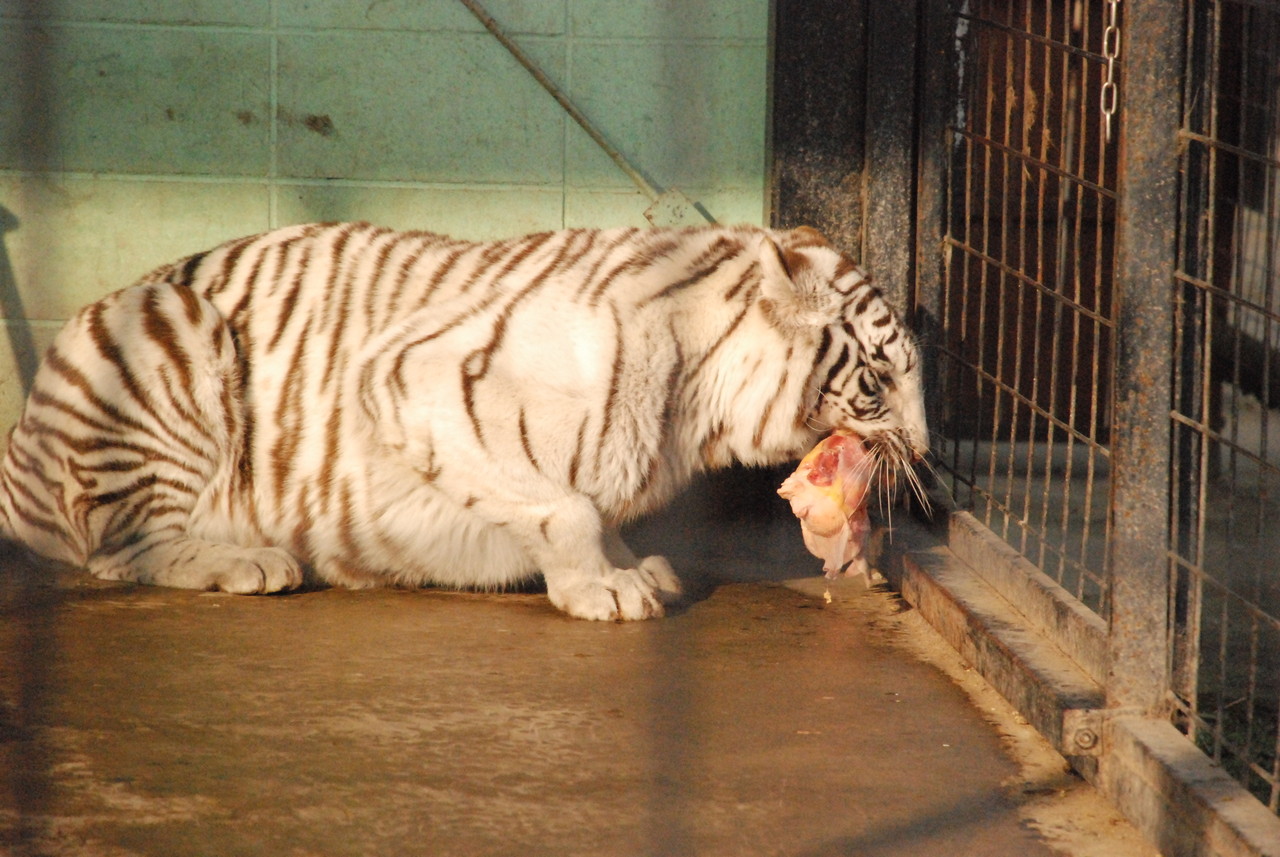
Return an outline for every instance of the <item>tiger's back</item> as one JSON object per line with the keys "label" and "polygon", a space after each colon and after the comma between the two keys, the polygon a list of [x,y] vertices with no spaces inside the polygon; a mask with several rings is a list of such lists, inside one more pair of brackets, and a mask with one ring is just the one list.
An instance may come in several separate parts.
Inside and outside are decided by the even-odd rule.
{"label": "tiger's back", "polygon": [[[869,362],[874,348],[844,344],[846,367],[840,367],[833,336],[858,342],[848,313],[879,314],[884,303],[858,272],[806,233],[771,233],[753,228],[547,232],[502,242],[468,243],[428,233],[400,233],[359,224],[297,226],[243,239],[156,270],[138,284],[86,308],[60,334],[37,377],[0,472],[0,512],[5,530],[41,553],[85,565],[98,576],[230,591],[270,591],[297,586],[306,571],[323,581],[355,586],[395,583],[498,587],[542,571],[553,601],[573,614],[596,618],[657,616],[679,587],[664,560],[634,558],[615,534],[619,522],[661,504],[697,470],[730,462],[769,463],[794,457],[814,440],[819,390]],[[794,281],[826,264],[827,292],[799,289]],[[905,354],[887,370],[914,379],[914,351],[904,335]]]}

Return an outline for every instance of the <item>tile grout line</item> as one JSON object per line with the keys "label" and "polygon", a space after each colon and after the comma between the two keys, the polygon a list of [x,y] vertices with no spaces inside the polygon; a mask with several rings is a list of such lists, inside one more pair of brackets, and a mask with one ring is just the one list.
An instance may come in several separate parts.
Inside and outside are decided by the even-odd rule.
{"label": "tile grout line", "polygon": [[[477,192],[560,192],[566,185],[561,181],[541,183],[493,182],[457,182],[352,178],[348,179],[287,177],[277,175],[274,180],[282,187],[329,187]],[[222,185],[263,185],[263,175],[220,175],[172,173],[104,173],[87,170],[23,170],[0,168],[0,179],[45,178],[52,180],[93,181],[116,184],[122,182]],[[572,186],[574,191],[592,193],[633,193],[631,185],[619,184],[584,184]],[[688,185],[692,189],[707,192],[714,190],[752,190],[755,185],[724,182],[716,185]]]}
{"label": "tile grout line", "polygon": [[[561,125],[560,200],[560,211],[561,228],[568,228],[569,166],[569,147],[570,123],[565,121],[565,114],[561,110],[558,117]],[[574,35],[570,30],[570,18],[567,0],[562,6],[561,30],[564,40],[565,79],[564,84],[566,92],[573,92]]]}
{"label": "tile grout line", "polygon": [[269,91],[269,152],[267,185],[268,207],[268,228],[274,228],[279,225],[279,61],[279,0],[271,0],[270,6]]}
{"label": "tile grout line", "polygon": [[[265,32],[275,35],[322,36],[335,34],[472,36],[484,39],[490,38],[482,29],[460,29],[453,27],[366,27],[283,25],[279,23],[278,2],[272,0],[268,26],[224,22],[203,24],[180,21],[103,21],[64,19],[24,18],[0,14],[0,26],[11,24],[20,26],[86,30],[151,32],[170,31],[197,31],[212,34],[261,35]],[[656,36],[638,33],[615,35],[575,35],[576,39],[587,45],[604,47],[642,44],[726,47],[759,47],[767,44],[767,36],[727,35]],[[510,34],[528,40],[552,42],[568,33],[567,22],[561,33],[532,32],[515,29]]]}

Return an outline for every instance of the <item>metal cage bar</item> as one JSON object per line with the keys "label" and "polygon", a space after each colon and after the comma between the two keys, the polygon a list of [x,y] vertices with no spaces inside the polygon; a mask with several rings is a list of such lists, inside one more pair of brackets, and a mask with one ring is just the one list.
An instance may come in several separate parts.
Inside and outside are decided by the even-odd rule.
{"label": "metal cage bar", "polygon": [[1125,3],[1126,45],[1121,195],[1117,262],[1119,346],[1116,357],[1115,460],[1111,498],[1113,523],[1109,646],[1112,665],[1106,690],[1112,708],[1134,707],[1151,713],[1164,707],[1170,686],[1168,520],[1171,390],[1174,355],[1170,347],[1177,198],[1179,103],[1179,74],[1181,70],[1181,26],[1160,0],[1131,0]]}

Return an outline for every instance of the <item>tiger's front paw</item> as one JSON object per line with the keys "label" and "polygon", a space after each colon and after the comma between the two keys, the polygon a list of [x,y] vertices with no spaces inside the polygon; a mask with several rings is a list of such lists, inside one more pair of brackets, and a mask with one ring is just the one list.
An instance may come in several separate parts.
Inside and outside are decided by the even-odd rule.
{"label": "tiger's front paw", "polygon": [[657,556],[643,559],[637,568],[611,569],[602,574],[592,576],[578,571],[547,575],[547,589],[549,598],[556,607],[577,618],[601,621],[622,621],[658,618],[665,614],[665,606],[680,597],[681,589],[678,579],[665,559]]}
{"label": "tiger's front paw", "polygon": [[298,588],[303,583],[303,573],[297,560],[285,550],[278,548],[257,548],[233,549],[228,556],[220,559],[218,567],[209,572],[208,580],[202,588],[237,594],[265,594],[286,591]]}

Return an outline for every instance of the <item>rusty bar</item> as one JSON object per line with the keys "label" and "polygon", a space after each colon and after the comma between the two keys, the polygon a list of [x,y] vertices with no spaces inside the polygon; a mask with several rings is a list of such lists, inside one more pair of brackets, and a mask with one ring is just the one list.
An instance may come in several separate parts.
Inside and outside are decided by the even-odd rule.
{"label": "rusty bar", "polygon": [[1122,190],[1118,210],[1116,293],[1119,336],[1117,340],[1113,452],[1109,638],[1111,665],[1107,687],[1108,705],[1158,712],[1165,706],[1170,683],[1168,599],[1169,580],[1168,535],[1169,465],[1172,361],[1170,352],[1177,201],[1179,82],[1182,69],[1181,17],[1169,14],[1169,4],[1163,0],[1126,0],[1124,4],[1123,116],[1119,172]]}
{"label": "rusty bar", "polygon": [[661,192],[630,162],[576,106],[567,95],[541,68],[502,28],[478,0],[459,0],[511,55],[584,131],[649,200],[657,200]]}
{"label": "rusty bar", "polygon": [[[948,122],[957,99],[954,17],[948,0],[921,0],[918,37],[916,172],[914,294],[910,313],[914,329],[929,347],[923,348],[930,424],[936,430],[947,426],[945,387],[957,385],[956,360],[946,357],[943,347],[947,325],[946,268],[951,249],[944,244],[952,200],[947,172],[954,148]],[[948,465],[955,469],[954,448]],[[935,449],[935,455],[944,453],[943,449]]]}

